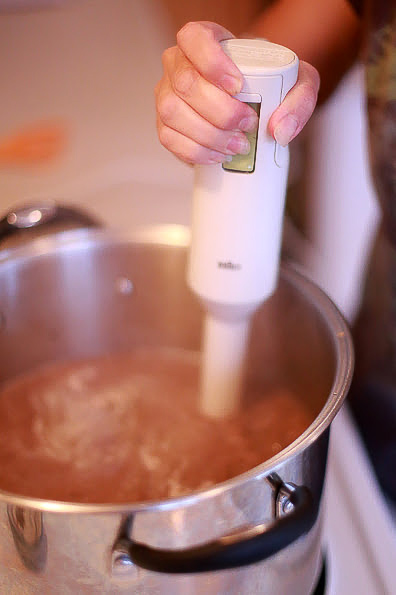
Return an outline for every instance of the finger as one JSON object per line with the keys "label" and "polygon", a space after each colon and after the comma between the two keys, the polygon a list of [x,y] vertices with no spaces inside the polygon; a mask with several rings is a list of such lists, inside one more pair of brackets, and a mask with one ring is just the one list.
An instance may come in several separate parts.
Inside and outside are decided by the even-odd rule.
{"label": "finger", "polygon": [[223,51],[219,42],[234,37],[232,33],[220,25],[206,21],[188,23],[177,33],[177,42],[179,47],[183,53],[205,79],[230,94],[234,95],[240,92],[243,84],[243,76],[237,67],[233,62]]}
{"label": "finger", "polygon": [[205,147],[222,153],[231,155],[240,154],[247,154],[250,149],[249,142],[243,132],[227,131],[218,128],[203,118],[178,96],[173,93],[169,85],[164,82],[158,92],[156,97],[157,105],[157,113],[162,123],[167,126]]}
{"label": "finger", "polygon": [[298,79],[295,85],[289,92],[281,104],[272,115],[269,122],[268,127],[269,132],[280,145],[285,146],[294,138],[298,135],[308,121],[312,114],[316,105],[320,82],[319,74],[315,68],[306,62],[300,61]]}
{"label": "finger", "polygon": [[190,164],[199,164],[206,165],[218,163],[231,160],[232,156],[221,153],[207,148],[167,126],[158,118],[157,125],[159,140],[164,147],[169,150],[182,160]]}
{"label": "finger", "polygon": [[164,69],[174,93],[205,119],[216,127],[225,130],[253,131],[257,126],[258,118],[254,110],[245,103],[240,102],[202,77],[191,62],[179,50],[164,58]]}

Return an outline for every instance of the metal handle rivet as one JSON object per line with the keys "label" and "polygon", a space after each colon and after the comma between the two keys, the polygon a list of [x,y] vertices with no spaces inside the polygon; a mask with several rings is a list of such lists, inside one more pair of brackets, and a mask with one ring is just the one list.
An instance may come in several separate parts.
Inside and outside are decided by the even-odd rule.
{"label": "metal handle rivet", "polygon": [[112,568],[113,574],[120,576],[129,575],[132,569],[136,569],[136,567],[129,555],[125,552],[120,552],[114,551],[112,558]]}

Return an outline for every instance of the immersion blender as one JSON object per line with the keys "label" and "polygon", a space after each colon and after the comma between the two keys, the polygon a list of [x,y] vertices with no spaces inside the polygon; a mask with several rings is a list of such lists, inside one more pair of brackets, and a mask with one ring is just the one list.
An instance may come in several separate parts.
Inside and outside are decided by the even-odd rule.
{"label": "immersion blender", "polygon": [[188,284],[201,300],[206,311],[204,326],[201,393],[201,410],[209,416],[217,418],[232,414],[238,409],[244,374],[244,363],[252,314],[274,291],[277,283],[289,157],[289,150],[275,142],[268,132],[268,122],[271,115],[297,80],[298,58],[291,50],[264,40],[248,39],[232,39],[222,42],[222,48],[238,67],[244,78],[242,90],[235,98],[250,104],[258,113],[259,123],[257,131],[248,135],[251,147],[249,155],[237,155],[229,162],[217,165],[196,166],[193,197],[192,235],[188,271]]}

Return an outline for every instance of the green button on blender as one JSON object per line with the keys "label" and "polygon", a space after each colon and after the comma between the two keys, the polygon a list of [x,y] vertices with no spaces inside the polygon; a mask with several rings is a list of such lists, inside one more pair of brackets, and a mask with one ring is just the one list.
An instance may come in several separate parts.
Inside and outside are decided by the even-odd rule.
{"label": "green button on blender", "polygon": [[[246,155],[239,154],[234,156],[232,160],[223,164],[222,166],[224,170],[233,172],[250,173],[254,172],[256,157],[257,140],[258,128],[254,132],[245,134],[250,144],[250,152]],[[248,105],[254,109],[259,117],[260,113],[260,103],[248,103]]]}

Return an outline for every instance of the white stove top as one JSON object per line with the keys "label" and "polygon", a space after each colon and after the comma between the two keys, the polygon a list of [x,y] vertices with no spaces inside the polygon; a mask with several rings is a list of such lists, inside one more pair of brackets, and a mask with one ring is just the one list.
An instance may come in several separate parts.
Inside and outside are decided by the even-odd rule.
{"label": "white stove top", "polygon": [[380,491],[367,456],[348,410],[345,406],[335,419],[332,427],[326,490],[325,539],[325,548],[328,553],[328,564],[329,568],[326,595],[349,595],[353,594],[376,595],[390,595],[395,592],[396,578],[395,554],[396,550],[396,517],[392,518],[391,511]]}

